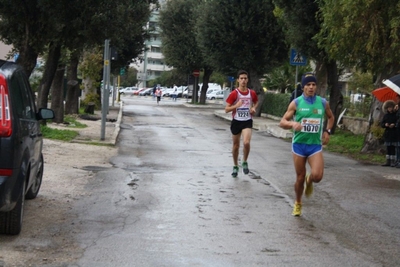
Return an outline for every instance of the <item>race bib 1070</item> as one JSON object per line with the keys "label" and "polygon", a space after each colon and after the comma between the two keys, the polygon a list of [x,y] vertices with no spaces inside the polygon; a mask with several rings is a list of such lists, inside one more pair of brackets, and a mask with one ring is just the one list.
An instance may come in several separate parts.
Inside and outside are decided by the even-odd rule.
{"label": "race bib 1070", "polygon": [[303,118],[301,122],[302,128],[301,132],[310,133],[318,133],[320,129],[321,125],[321,119],[319,118]]}

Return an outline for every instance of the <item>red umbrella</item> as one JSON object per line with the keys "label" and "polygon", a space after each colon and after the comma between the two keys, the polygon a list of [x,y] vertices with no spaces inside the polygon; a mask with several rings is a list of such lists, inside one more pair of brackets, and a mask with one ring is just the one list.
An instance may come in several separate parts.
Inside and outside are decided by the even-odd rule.
{"label": "red umbrella", "polygon": [[392,89],[388,87],[381,87],[383,88],[379,88],[372,91],[372,94],[376,97],[378,101],[383,102],[390,100],[396,101],[396,99],[397,95],[399,94]]}

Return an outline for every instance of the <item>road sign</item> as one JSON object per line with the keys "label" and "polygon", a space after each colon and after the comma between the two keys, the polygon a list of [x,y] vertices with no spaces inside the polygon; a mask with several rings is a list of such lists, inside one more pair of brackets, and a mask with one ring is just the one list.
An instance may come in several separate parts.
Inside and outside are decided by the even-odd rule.
{"label": "road sign", "polygon": [[290,62],[291,65],[300,66],[305,66],[307,63],[307,58],[304,56],[299,52],[294,49],[291,49]]}
{"label": "road sign", "polygon": [[231,76],[228,76],[228,80],[231,82],[235,81],[235,77]]}
{"label": "road sign", "polygon": [[200,71],[198,70],[194,70],[192,74],[194,75],[192,76],[199,77],[200,73]]}
{"label": "road sign", "polygon": [[120,76],[123,76],[125,73],[125,68],[120,68]]}

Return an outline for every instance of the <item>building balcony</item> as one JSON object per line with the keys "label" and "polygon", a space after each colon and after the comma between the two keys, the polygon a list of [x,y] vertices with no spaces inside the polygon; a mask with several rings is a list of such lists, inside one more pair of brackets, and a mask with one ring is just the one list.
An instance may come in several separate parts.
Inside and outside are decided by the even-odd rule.
{"label": "building balcony", "polygon": [[150,59],[164,59],[164,57],[162,53],[156,52],[147,52],[147,57],[148,61]]}
{"label": "building balcony", "polygon": [[158,65],[148,64],[147,67],[147,71],[168,71],[172,69],[172,68],[165,65]]}

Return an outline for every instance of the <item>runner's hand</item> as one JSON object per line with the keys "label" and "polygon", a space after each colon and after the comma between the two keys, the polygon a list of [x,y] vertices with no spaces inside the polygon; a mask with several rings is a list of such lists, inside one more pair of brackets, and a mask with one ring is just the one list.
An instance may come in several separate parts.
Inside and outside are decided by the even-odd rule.
{"label": "runner's hand", "polygon": [[324,132],[322,138],[322,145],[326,145],[328,144],[330,139],[330,135],[326,132]]}

